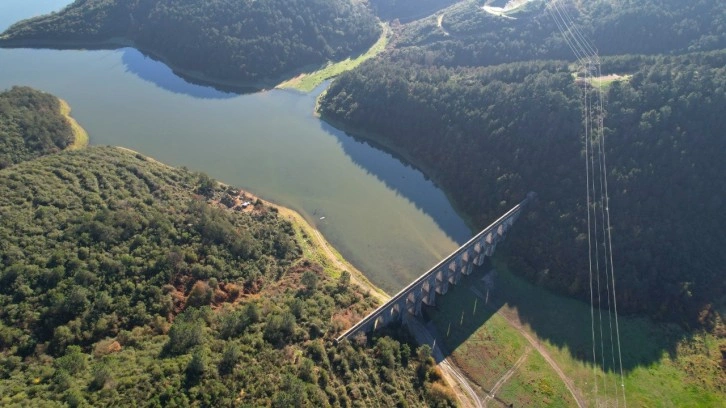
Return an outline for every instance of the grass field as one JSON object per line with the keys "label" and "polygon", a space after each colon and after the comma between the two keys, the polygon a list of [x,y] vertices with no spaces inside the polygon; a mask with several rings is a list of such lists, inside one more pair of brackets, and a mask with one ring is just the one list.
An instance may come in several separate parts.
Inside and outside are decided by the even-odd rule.
{"label": "grass field", "polygon": [[633,75],[624,75],[610,74],[612,75],[607,75],[599,77],[595,77],[590,80],[590,84],[594,87],[598,87],[606,91],[612,83],[619,81],[628,81]]}
{"label": "grass field", "polygon": [[61,108],[61,114],[66,118],[70,125],[72,129],[74,136],[74,142],[66,148],[72,150],[76,150],[85,147],[89,144],[89,138],[88,134],[73,117],[70,116],[71,110],[70,106],[65,100],[59,99],[60,104]]}
{"label": "grass field", "polygon": [[384,50],[388,41],[389,29],[388,25],[382,24],[382,34],[375,44],[363,54],[353,59],[349,58],[338,62],[330,62],[324,67],[316,71],[308,73],[303,73],[276,86],[276,88],[289,89],[295,89],[304,92],[310,92],[323,82],[344,72],[355,68],[365,61],[373,57]]}
{"label": "grass field", "polygon": [[[428,311],[455,362],[479,385],[487,392],[527,351],[528,343],[508,320],[513,320],[537,340],[572,382],[588,406],[613,405],[615,390],[621,390],[619,369],[613,370],[613,355],[617,366],[617,342],[612,343],[615,355],[611,354],[607,313],[603,314],[603,353],[600,348],[599,324],[596,323],[597,365],[592,362],[592,336],[589,304],[555,295],[513,276],[499,258],[493,263],[497,273],[494,288],[490,291],[486,309],[482,306],[483,301],[472,292],[472,287],[486,294],[486,288],[481,280],[482,272],[477,272],[463,280],[445,296],[437,299],[437,310]],[[619,317],[626,398],[629,406],[667,407],[671,406],[726,407],[726,375],[720,366],[720,346],[726,345],[726,340],[704,333],[686,333],[676,326],[657,324],[643,318]],[[499,389],[496,396],[506,403],[518,406],[571,406],[575,403],[562,381],[536,351],[532,351]]]}
{"label": "grass field", "polygon": [[[434,322],[441,337],[446,339],[444,347],[449,350],[451,358],[474,383],[479,386],[480,398],[484,399],[495,387],[499,388],[495,395],[500,403],[508,404],[513,403],[517,406],[572,406],[574,402],[555,372],[547,364],[530,346],[527,340],[501,316],[495,313],[495,309],[485,305],[483,300],[476,296],[469,288],[474,287],[486,291],[477,279],[482,275],[474,273],[476,276],[465,277],[459,285],[451,287],[446,296],[437,299],[437,310],[431,311],[430,316]],[[513,371],[510,378],[498,386],[496,385],[521,358],[521,365]]]}
{"label": "grass field", "polygon": [[527,356],[525,362],[503,386],[497,394],[499,398],[512,404],[516,407],[566,407],[573,406],[573,401],[564,385],[554,373],[542,356],[535,352],[531,352]]}

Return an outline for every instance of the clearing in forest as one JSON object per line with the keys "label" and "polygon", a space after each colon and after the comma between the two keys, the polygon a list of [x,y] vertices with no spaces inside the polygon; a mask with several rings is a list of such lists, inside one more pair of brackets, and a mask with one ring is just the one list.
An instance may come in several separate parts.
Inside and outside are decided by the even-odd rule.
{"label": "clearing in forest", "polygon": [[389,28],[388,24],[382,24],[382,33],[378,40],[363,54],[355,58],[348,58],[342,61],[336,62],[330,62],[324,67],[316,71],[301,74],[293,78],[283,82],[276,86],[276,88],[285,89],[295,89],[304,92],[310,92],[323,82],[340,74],[355,68],[365,61],[375,56],[384,50],[388,42]]}
{"label": "clearing in forest", "polygon": [[490,6],[487,4],[491,4],[491,1],[482,7],[484,11],[493,15],[515,19],[510,15],[522,10],[528,4],[535,0],[510,0],[502,7]]}

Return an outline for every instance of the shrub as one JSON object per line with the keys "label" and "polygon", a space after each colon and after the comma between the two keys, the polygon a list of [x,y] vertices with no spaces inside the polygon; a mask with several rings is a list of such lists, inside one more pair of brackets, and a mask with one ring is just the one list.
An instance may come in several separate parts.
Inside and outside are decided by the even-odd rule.
{"label": "shrub", "polygon": [[112,372],[109,367],[104,364],[100,364],[93,367],[92,379],[88,387],[92,390],[99,390],[107,387],[111,385],[113,381],[113,377]]}
{"label": "shrub", "polygon": [[66,371],[71,374],[78,374],[86,370],[86,355],[82,353],[81,348],[78,346],[72,345],[67,348],[65,355],[55,360],[55,364],[58,369]]}
{"label": "shrub", "polygon": [[195,283],[187,299],[187,306],[199,307],[211,304],[213,293],[214,293],[211,287],[205,282],[200,280]]}
{"label": "shrub", "polygon": [[194,351],[191,359],[187,366],[185,371],[188,382],[195,383],[199,381],[205,373],[207,365],[207,358],[205,350],[201,347],[197,347]]}
{"label": "shrub", "polygon": [[203,327],[201,319],[191,319],[188,322],[183,314],[178,316],[176,320],[172,325],[169,331],[169,339],[164,348],[165,352],[172,355],[179,355],[187,352],[189,349],[202,343],[203,337]]}
{"label": "shrub", "polygon": [[230,342],[226,346],[223,353],[222,358],[219,364],[218,370],[220,375],[226,375],[232,373],[241,355],[240,349],[238,345]]}

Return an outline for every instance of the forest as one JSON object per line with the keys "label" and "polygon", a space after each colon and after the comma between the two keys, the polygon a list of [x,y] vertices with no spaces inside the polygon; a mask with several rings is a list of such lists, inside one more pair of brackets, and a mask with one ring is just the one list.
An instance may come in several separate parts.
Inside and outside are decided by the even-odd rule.
{"label": "forest", "polygon": [[[114,147],[95,147],[53,154],[40,142],[23,146],[24,156],[9,154],[18,161],[0,171],[0,406],[204,406],[341,407],[367,405],[374,401],[387,406],[453,406],[456,400],[436,367],[429,347],[416,347],[405,331],[393,327],[388,332],[335,344],[334,337],[375,306],[376,300],[351,283],[349,271],[326,272],[321,265],[302,256],[301,246],[306,238],[272,206],[256,199],[246,210],[236,205],[243,191],[221,184],[203,174],[167,166],[134,152]],[[54,134],[58,115],[50,95],[16,87],[10,92],[23,115],[37,115],[26,131],[36,135]],[[14,127],[13,116],[0,115],[0,129]]]}
{"label": "forest", "polygon": [[73,142],[74,135],[70,126],[60,113],[60,105],[58,99],[54,96],[25,87],[15,87],[0,93],[0,169],[43,155],[57,152],[64,149]]}
{"label": "forest", "polygon": [[[440,27],[435,15],[403,26],[397,36],[393,53],[399,58],[426,65],[463,66],[477,66],[543,59],[573,60],[572,53],[560,33],[544,1],[535,0],[509,18],[500,17],[485,12],[480,8],[484,1],[461,1],[441,11]],[[573,28],[595,44],[599,55],[645,54],[672,54],[720,49],[726,47],[726,3],[712,0],[683,1],[679,0],[630,0],[624,1],[598,0],[576,2],[559,0],[560,6],[573,23]]]}
{"label": "forest", "polygon": [[310,65],[320,66],[330,60],[339,60],[354,54],[363,52],[377,40],[381,30],[373,13],[360,2],[348,0],[272,0],[260,1],[238,0],[77,0],[60,12],[23,21],[12,26],[0,36],[0,46],[13,44],[28,45],[34,41],[46,45],[71,46],[75,43],[113,46],[123,39],[187,72],[197,72],[212,79],[254,83],[278,78]]}
{"label": "forest", "polygon": [[[450,193],[458,208],[482,228],[533,190],[539,194],[538,203],[520,220],[509,245],[512,268],[535,283],[588,300],[586,223],[584,206],[585,176],[582,166],[582,88],[577,86],[569,63],[556,61],[524,62],[487,67],[449,67],[417,65],[391,57],[371,61],[337,79],[322,99],[319,112],[330,122],[394,150],[417,165]],[[726,167],[720,155],[726,148],[722,130],[726,124],[723,113],[726,103],[726,51],[673,56],[624,56],[603,58],[604,73],[627,68],[630,79],[612,82],[608,87],[606,127],[608,161],[618,283],[618,307],[622,312],[645,314],[662,321],[677,322],[686,326],[713,328],[726,283],[723,278],[726,215],[722,212]]]}

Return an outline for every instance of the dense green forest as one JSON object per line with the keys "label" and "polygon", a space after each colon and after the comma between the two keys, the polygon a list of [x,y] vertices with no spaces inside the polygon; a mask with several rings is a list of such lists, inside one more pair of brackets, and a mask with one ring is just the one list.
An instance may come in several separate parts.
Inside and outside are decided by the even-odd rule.
{"label": "dense green forest", "polygon": [[338,60],[366,49],[375,42],[380,34],[380,28],[373,13],[361,2],[346,0],[268,0],[264,1],[242,0],[78,0],[60,12],[20,22],[9,28],[2,36],[10,44],[31,44],[24,40],[31,40],[41,44],[101,43],[121,38],[132,41],[138,47],[161,57],[176,67],[187,72],[197,72],[213,79],[253,82],[277,78],[311,64],[320,65],[329,60]]}
{"label": "dense green forest", "polygon": [[[301,256],[302,234],[273,207],[258,200],[245,210],[238,205],[245,192],[222,185],[203,174],[172,168],[130,151],[111,147],[94,147],[31,159],[0,170],[0,406],[256,406],[291,407],[357,406],[375,403],[387,406],[453,406],[455,400],[435,365],[428,347],[417,348],[405,332],[394,328],[388,333],[334,345],[334,336],[374,307],[376,301],[351,284],[349,272],[326,273],[321,266]],[[35,135],[53,134],[57,127],[52,96],[16,87],[7,93],[35,119],[22,130]],[[15,124],[14,116],[0,116],[0,129]]]}
{"label": "dense green forest", "polygon": [[[482,10],[483,1],[465,0],[445,9],[441,21],[434,16],[403,26],[397,36],[394,53],[397,57],[419,63],[452,66],[478,66],[539,59],[575,59],[561,35],[544,1],[534,0],[509,18],[493,15]],[[633,0],[619,1],[605,0],[577,1],[567,0],[557,2],[567,17],[572,19],[573,27],[595,45],[600,55],[677,53],[713,50],[726,47],[726,3],[712,0]]]}
{"label": "dense green forest", "polygon": [[[456,68],[416,65],[394,58],[369,62],[335,80],[321,102],[322,117],[398,151],[419,165],[450,193],[459,207],[479,227],[487,224],[534,189],[540,197],[519,223],[510,244],[513,269],[538,283],[588,300],[586,220],[584,207],[585,179],[582,160],[581,88],[576,85],[568,62],[528,62],[490,67]],[[723,274],[726,215],[721,211],[726,187],[726,165],[720,156],[726,149],[724,108],[726,103],[726,51],[670,57],[613,57],[602,60],[605,73],[630,67],[631,79],[612,83],[607,94],[606,134],[618,284],[618,308],[626,313],[641,312],[659,319],[709,326],[714,323],[716,308],[726,290]]]}
{"label": "dense green forest", "polygon": [[55,96],[37,91],[26,87],[15,87],[0,93],[0,169],[43,155],[60,151],[72,143],[74,138],[72,128],[62,115],[59,101]]}

